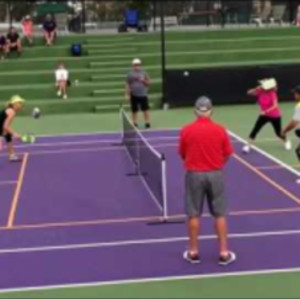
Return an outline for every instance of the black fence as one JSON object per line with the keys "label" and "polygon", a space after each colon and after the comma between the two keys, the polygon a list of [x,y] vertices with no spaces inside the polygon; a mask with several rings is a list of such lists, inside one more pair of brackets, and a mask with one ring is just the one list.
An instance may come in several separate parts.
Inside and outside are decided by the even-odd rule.
{"label": "black fence", "polygon": [[224,104],[240,104],[254,101],[246,95],[247,89],[257,86],[259,79],[274,77],[277,81],[279,86],[279,92],[280,100],[285,101],[291,100],[291,89],[299,84],[300,72],[300,64],[291,64],[289,65],[270,65],[260,66],[226,67],[216,69],[212,68],[195,70],[169,70],[166,72],[165,91],[165,101],[172,107],[181,107],[193,105],[198,96],[205,95],[211,98],[215,104],[219,105]]}

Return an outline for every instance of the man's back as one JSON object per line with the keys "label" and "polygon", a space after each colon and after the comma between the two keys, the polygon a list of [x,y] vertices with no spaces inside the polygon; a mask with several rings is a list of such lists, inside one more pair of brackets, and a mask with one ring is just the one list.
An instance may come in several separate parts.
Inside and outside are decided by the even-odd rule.
{"label": "man's back", "polygon": [[208,118],[204,117],[201,117],[194,122],[188,125],[181,131],[180,140],[180,153],[185,162],[185,168],[190,171],[201,171],[205,172],[210,171],[221,170],[224,164],[233,151],[227,134],[225,129]]}

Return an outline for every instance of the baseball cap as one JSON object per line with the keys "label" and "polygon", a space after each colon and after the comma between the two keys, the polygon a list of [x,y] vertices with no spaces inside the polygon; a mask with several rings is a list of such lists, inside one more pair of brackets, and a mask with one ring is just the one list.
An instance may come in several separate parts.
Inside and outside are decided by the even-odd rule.
{"label": "baseball cap", "polygon": [[211,110],[213,105],[212,106],[212,102],[208,97],[204,96],[201,96],[196,100],[195,107],[197,111],[202,112],[207,112]]}
{"label": "baseball cap", "polygon": [[132,65],[138,65],[142,63],[140,59],[138,58],[136,58],[132,60]]}
{"label": "baseball cap", "polygon": [[299,93],[300,95],[300,85],[298,85],[292,89],[291,92],[294,93]]}
{"label": "baseball cap", "polygon": [[25,99],[24,99],[18,95],[13,95],[15,96],[12,96],[9,102],[10,104],[23,103],[25,102]]}
{"label": "baseball cap", "polygon": [[267,90],[273,89],[273,88],[277,87],[277,83],[275,79],[273,78],[267,78],[269,79],[264,79],[259,81],[260,85],[261,85],[262,89]]}

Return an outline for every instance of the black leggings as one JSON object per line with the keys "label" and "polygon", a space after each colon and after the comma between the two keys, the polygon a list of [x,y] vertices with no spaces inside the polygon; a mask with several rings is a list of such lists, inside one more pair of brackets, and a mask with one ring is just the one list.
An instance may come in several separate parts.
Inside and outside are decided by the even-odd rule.
{"label": "black leggings", "polygon": [[[298,159],[300,162],[300,144],[297,145],[299,146],[297,146],[295,151]],[[300,138],[300,129],[297,129],[295,132],[296,136]]]}
{"label": "black leggings", "polygon": [[255,139],[257,135],[260,131],[267,123],[271,123],[275,132],[275,133],[279,138],[284,140],[284,139],[281,135],[282,128],[281,121],[281,117],[276,118],[272,118],[267,116],[262,115],[260,116],[259,116],[256,122],[254,127],[251,132],[249,137],[253,140]]}

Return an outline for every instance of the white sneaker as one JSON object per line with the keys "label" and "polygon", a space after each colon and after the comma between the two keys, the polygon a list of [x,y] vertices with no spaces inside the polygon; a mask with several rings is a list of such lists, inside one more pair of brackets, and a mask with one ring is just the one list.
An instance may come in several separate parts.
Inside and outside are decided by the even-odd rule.
{"label": "white sneaker", "polygon": [[288,151],[292,149],[292,144],[290,140],[286,140],[285,145],[284,145],[286,150],[288,150]]}
{"label": "white sneaker", "polygon": [[251,146],[249,145],[245,145],[242,150],[244,154],[245,153],[246,154],[250,153],[251,149]]}
{"label": "white sneaker", "polygon": [[13,155],[9,157],[9,161],[12,162],[18,162],[22,160],[19,156],[15,155]]}
{"label": "white sneaker", "polygon": [[62,94],[60,90],[57,92],[57,96],[61,96]]}
{"label": "white sneaker", "polygon": [[68,97],[66,93],[63,97],[64,100],[65,98],[65,101]]}
{"label": "white sneaker", "polygon": [[220,256],[219,259],[219,265],[224,266],[226,266],[236,261],[237,258],[235,253],[231,251],[228,251],[227,255],[225,256]]}

